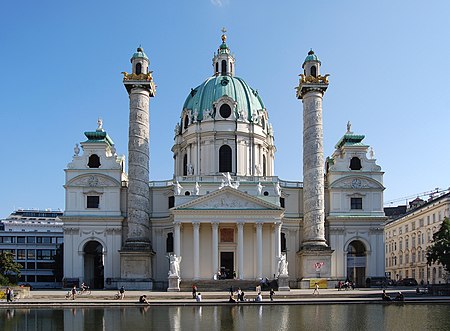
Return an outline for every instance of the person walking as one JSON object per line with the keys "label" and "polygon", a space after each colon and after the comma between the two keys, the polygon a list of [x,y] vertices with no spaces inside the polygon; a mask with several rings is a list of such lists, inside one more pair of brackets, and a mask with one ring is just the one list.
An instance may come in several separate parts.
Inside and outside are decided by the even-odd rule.
{"label": "person walking", "polygon": [[12,302],[11,293],[12,293],[10,288],[8,286],[5,292],[6,294],[7,303],[8,302]]}
{"label": "person walking", "polygon": [[275,293],[272,287],[270,290],[270,294],[269,292],[270,296],[270,301],[273,301],[273,296]]}
{"label": "person walking", "polygon": [[196,299],[197,293],[197,287],[194,283],[192,286],[192,295],[193,299]]}
{"label": "person walking", "polygon": [[77,294],[77,289],[76,285],[74,285],[71,291],[72,296],[72,300],[75,300],[76,292]]}
{"label": "person walking", "polygon": [[316,281],[314,288],[313,295],[317,295],[315,294],[319,295],[319,285]]}

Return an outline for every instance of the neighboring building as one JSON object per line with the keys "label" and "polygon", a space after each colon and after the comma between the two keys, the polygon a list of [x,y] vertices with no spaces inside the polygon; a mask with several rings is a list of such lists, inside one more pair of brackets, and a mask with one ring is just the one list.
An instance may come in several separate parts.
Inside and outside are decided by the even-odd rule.
{"label": "neighboring building", "polygon": [[432,284],[446,283],[446,280],[443,267],[439,264],[427,265],[426,250],[432,243],[434,233],[439,230],[444,217],[449,217],[450,213],[450,193],[446,193],[436,198],[431,198],[428,202],[418,198],[411,202],[409,208],[406,213],[393,220],[387,222],[384,232],[385,236],[385,265],[386,271],[389,277],[394,280],[399,280],[403,278],[415,278],[419,283]]}
{"label": "neighboring building", "polygon": [[1,221],[2,226],[0,232],[0,251],[11,251],[15,257],[15,261],[22,265],[20,283],[26,283],[35,288],[56,288],[61,287],[61,282],[58,282],[54,271],[55,267],[54,258],[57,250],[63,242],[63,237],[62,223],[60,217],[63,215],[63,211],[43,210],[24,210],[20,209],[15,211],[5,219]]}
{"label": "neighboring building", "polygon": [[[383,173],[361,135],[354,134],[349,123],[325,169],[322,136],[322,98],[328,86],[328,77],[320,74],[321,63],[312,50],[304,61],[297,97],[303,104],[304,181],[283,181],[275,175],[275,138],[268,112],[257,90],[235,75],[235,60],[226,43],[226,36],[222,34],[222,43],[213,58],[213,75],[189,92],[174,130],[173,158],[174,162],[173,179],[149,182],[149,165],[158,161],[149,157],[149,102],[155,91],[148,58],[141,47],[131,58],[132,73],[124,73],[124,83],[130,99],[130,107],[128,173],[125,173],[125,156],[117,156],[113,142],[99,122],[97,131],[85,132],[87,140],[81,143],[82,150],[76,145],[73,158],[65,171],[66,206],[63,218],[65,250],[64,270],[66,279],[84,281],[96,287],[154,288],[168,281],[169,262],[168,255],[172,253],[181,258],[179,273],[182,280],[188,282],[214,279],[218,272],[244,280],[272,279],[280,273],[289,278],[291,286],[309,287],[314,278],[325,279],[332,288],[338,280],[349,278],[361,286],[368,276],[384,276],[383,225],[386,219],[383,210]],[[300,130],[292,139],[300,139]],[[284,264],[280,267],[285,256],[289,265]]]}

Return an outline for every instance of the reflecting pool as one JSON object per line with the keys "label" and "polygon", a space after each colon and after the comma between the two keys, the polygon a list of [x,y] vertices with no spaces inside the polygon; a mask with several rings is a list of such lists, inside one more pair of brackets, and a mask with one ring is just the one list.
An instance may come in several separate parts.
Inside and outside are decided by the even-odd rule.
{"label": "reflecting pool", "polygon": [[0,309],[0,331],[42,330],[46,331],[61,330],[67,331],[124,330],[138,331],[143,330],[186,330],[190,331],[203,330],[211,331],[218,330],[404,330],[450,330],[450,304],[325,304],[320,305],[258,305],[184,306],[159,306],[108,308],[33,309]]}

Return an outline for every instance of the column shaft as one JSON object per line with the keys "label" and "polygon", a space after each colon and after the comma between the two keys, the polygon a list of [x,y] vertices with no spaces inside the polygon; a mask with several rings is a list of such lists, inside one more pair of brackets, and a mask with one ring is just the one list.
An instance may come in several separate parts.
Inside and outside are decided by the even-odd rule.
{"label": "column shaft", "polygon": [[199,253],[199,249],[200,235],[199,230],[200,226],[200,222],[193,222],[193,241],[194,253],[194,279],[198,279],[199,277],[200,260]]}
{"label": "column shaft", "polygon": [[237,223],[238,231],[238,278],[240,279],[244,279],[244,235],[243,231],[244,223],[240,222],[241,223]]}
{"label": "column shaft", "polygon": [[177,256],[181,256],[181,224],[179,223],[174,223],[174,252]]}
{"label": "column shaft", "polygon": [[262,279],[262,269],[263,257],[262,232],[262,228],[263,224],[261,223],[256,223],[256,231],[257,251],[257,278]]}
{"label": "column shaft", "polygon": [[213,274],[217,273],[219,269],[218,244],[219,244],[218,239],[218,225],[220,225],[216,222],[212,222],[212,258]]}

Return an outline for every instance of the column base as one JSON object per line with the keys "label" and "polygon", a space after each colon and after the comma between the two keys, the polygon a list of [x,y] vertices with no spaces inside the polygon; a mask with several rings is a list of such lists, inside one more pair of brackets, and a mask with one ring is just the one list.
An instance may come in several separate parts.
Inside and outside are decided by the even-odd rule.
{"label": "column base", "polygon": [[281,291],[290,291],[289,282],[289,276],[287,275],[280,275],[278,278],[278,290]]}
{"label": "column base", "polygon": [[297,253],[299,258],[300,264],[300,278],[305,279],[319,279],[324,278],[326,279],[331,277],[331,256],[333,252],[331,248],[327,246],[306,245],[302,246],[301,250]]}
{"label": "column base", "polygon": [[175,275],[172,275],[168,277],[168,279],[169,285],[167,291],[170,292],[179,292],[180,290],[179,283],[180,285],[180,277]]}
{"label": "column base", "polygon": [[[119,252],[120,256],[121,278],[122,285],[127,289],[143,289],[143,286],[152,289],[153,282],[152,275],[152,259],[154,252],[150,250],[139,250],[135,247],[132,249],[125,247]],[[124,286],[126,282],[127,287]]]}

